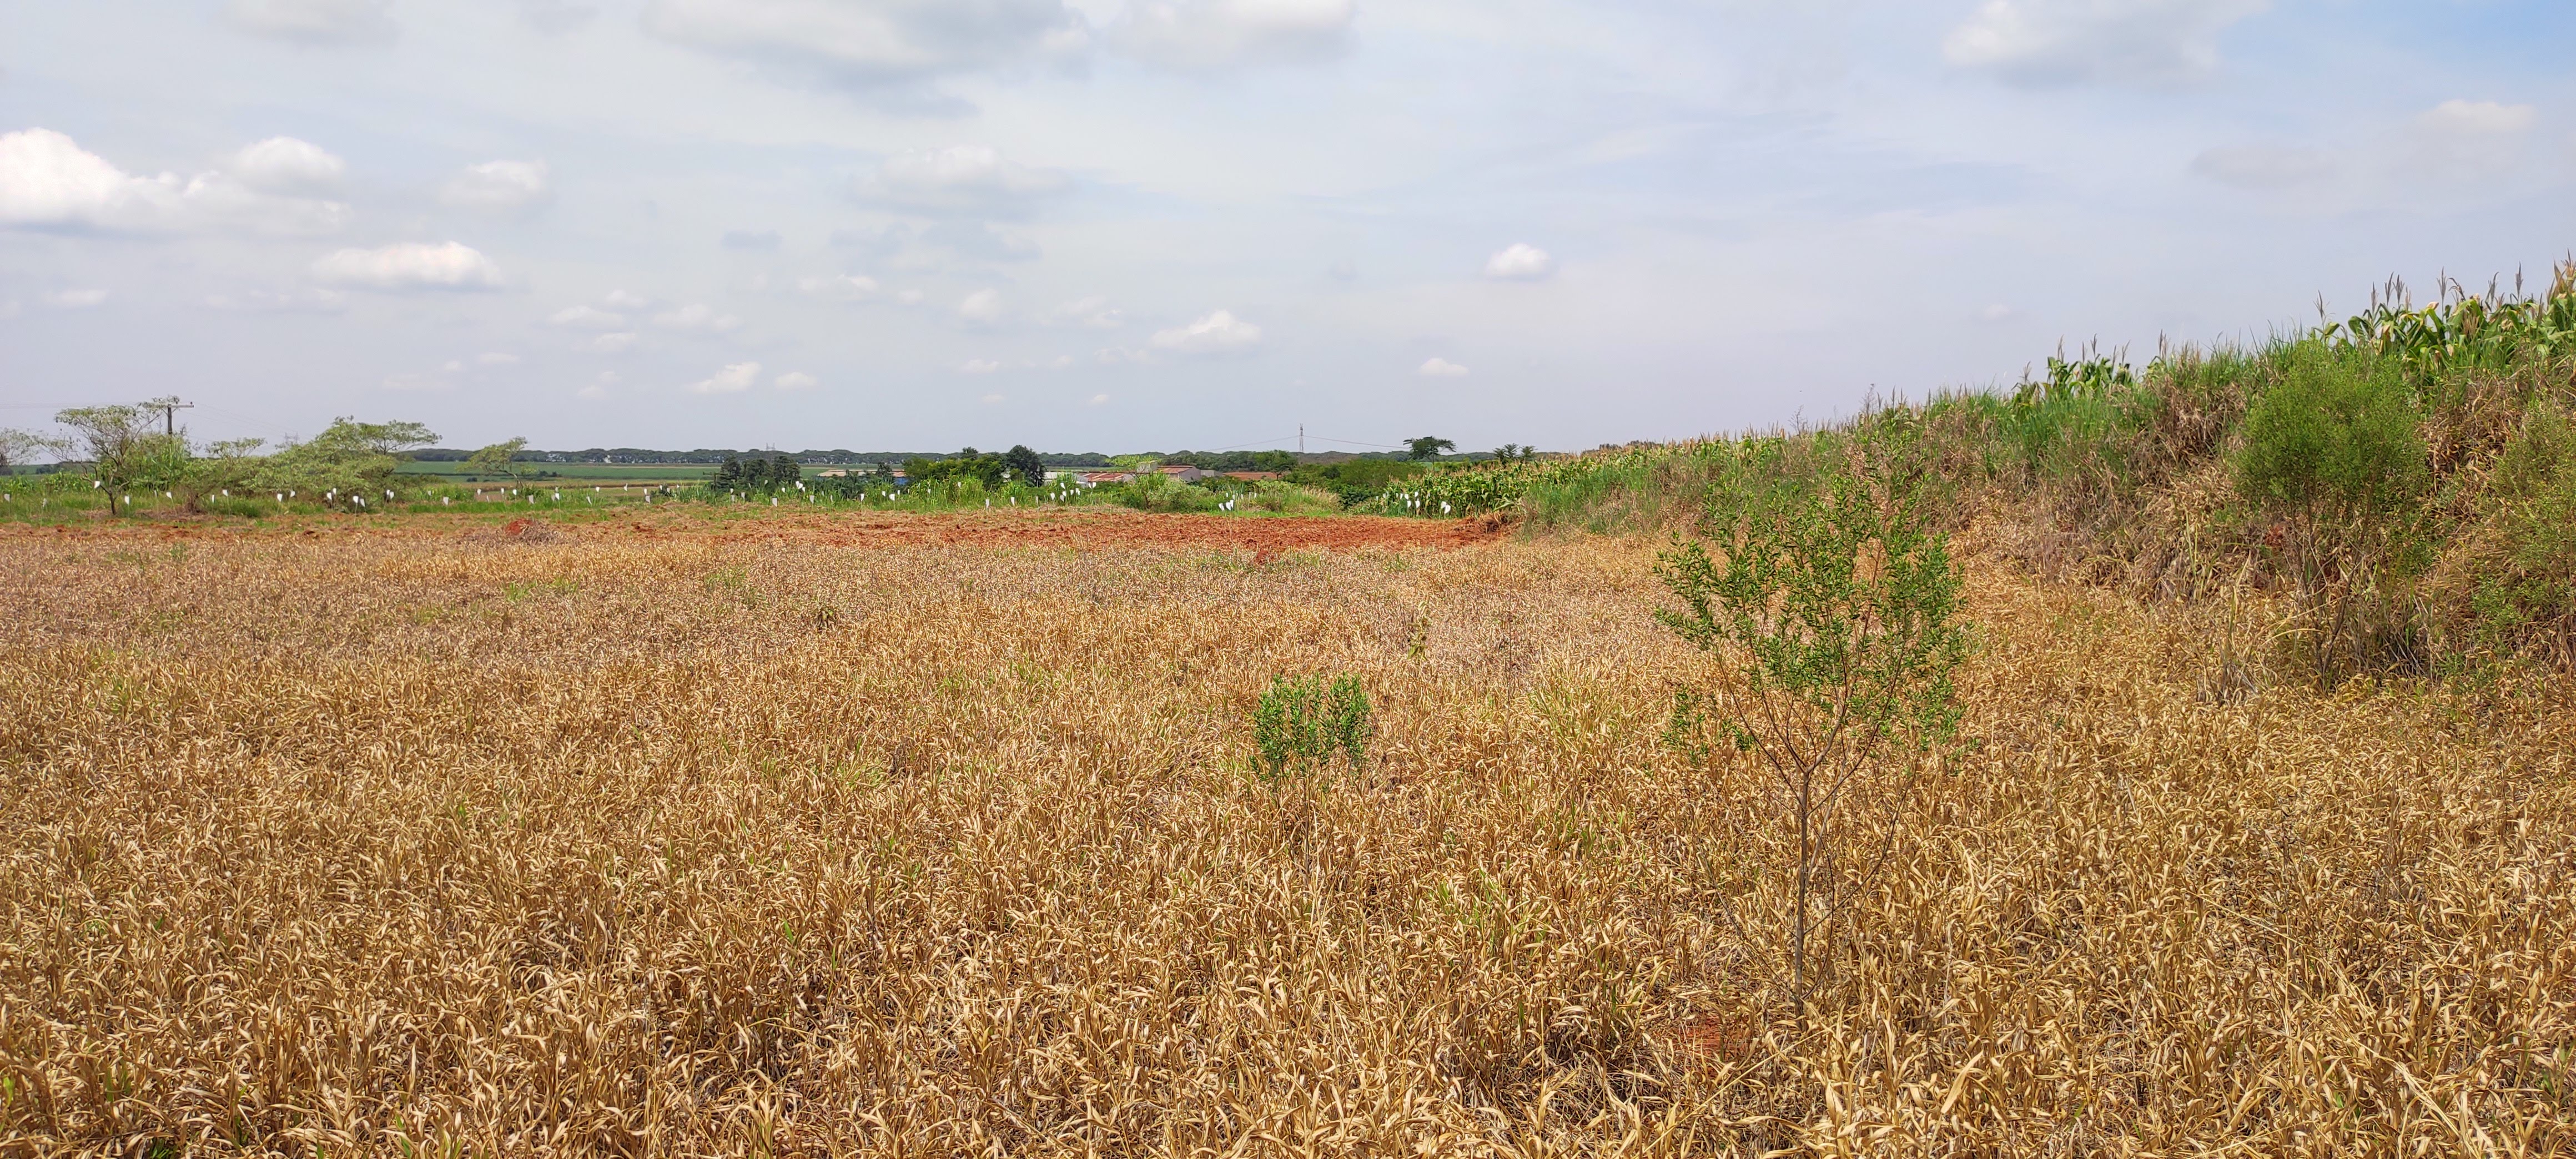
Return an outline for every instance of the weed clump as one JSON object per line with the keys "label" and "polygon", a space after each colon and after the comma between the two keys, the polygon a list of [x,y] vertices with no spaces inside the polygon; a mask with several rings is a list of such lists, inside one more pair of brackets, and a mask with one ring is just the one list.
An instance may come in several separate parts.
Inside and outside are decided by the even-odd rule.
{"label": "weed clump", "polygon": [[1335,753],[1341,754],[1354,775],[1365,766],[1367,746],[1375,731],[1369,699],[1356,677],[1344,675],[1327,685],[1318,677],[1278,677],[1257,702],[1252,716],[1257,773],[1265,783],[1275,784],[1323,771]]}

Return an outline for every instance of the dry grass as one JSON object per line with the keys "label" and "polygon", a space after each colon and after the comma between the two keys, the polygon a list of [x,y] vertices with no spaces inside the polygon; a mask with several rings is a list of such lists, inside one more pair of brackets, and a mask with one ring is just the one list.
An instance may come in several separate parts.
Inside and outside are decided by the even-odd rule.
{"label": "dry grass", "polygon": [[[1747,874],[1777,855],[1752,769],[1691,770],[1656,742],[1669,679],[1695,660],[1649,620],[1648,545],[1603,541],[1261,556],[1179,548],[838,547],[816,541],[635,535],[596,527],[530,542],[483,535],[255,536],[172,545],[144,535],[0,539],[0,1153],[1515,1154],[2537,1154],[2576,1151],[2576,732],[2564,690],[2203,696],[2216,622],[1972,569],[1983,647],[1963,681],[1975,751],[1918,787],[1893,866],[1860,908],[1824,1015],[1804,1028],[1764,997],[1770,910]],[[1245,710],[1276,671],[1359,673],[1384,727],[1368,776],[1312,799],[1278,799],[1249,779]],[[1741,933],[1717,916],[1722,891],[1754,916]]]}

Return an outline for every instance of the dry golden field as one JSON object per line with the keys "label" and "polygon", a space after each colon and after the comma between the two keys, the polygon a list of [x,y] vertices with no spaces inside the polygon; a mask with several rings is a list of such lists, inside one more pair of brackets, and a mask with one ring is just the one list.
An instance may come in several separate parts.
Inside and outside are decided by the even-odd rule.
{"label": "dry golden field", "polygon": [[[2576,1151],[2576,714],[2562,685],[2211,695],[2219,616],[2031,582],[1972,556],[1964,756],[1914,785],[1895,844],[1813,1020],[1764,999],[1777,935],[1753,878],[1782,840],[1750,764],[1698,770],[1658,743],[1672,680],[1700,661],[1652,620],[1651,541],[1342,535],[1309,549],[1288,524],[1158,517],[1189,534],[1081,536],[999,516],[910,523],[938,534],[845,536],[823,521],[495,528],[468,522],[315,521],[313,532],[0,532],[0,1154],[1534,1155],[1733,1154],[2535,1155]],[[1249,777],[1248,708],[1278,673],[1357,673],[1382,717],[1372,762],[1357,778],[1278,794]],[[1719,917],[1718,894],[1751,889],[1741,928]]]}

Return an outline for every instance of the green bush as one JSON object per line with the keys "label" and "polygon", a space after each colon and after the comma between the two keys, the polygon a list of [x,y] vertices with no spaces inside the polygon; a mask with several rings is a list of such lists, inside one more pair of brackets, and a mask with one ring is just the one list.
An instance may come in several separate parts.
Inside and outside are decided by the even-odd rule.
{"label": "green bush", "polygon": [[1305,776],[1325,768],[1336,751],[1344,756],[1354,774],[1364,766],[1367,745],[1375,730],[1367,695],[1356,678],[1345,675],[1326,685],[1317,677],[1278,677],[1257,702],[1253,715],[1256,770],[1264,782],[1275,785],[1292,776]]}
{"label": "green bush", "polygon": [[1224,497],[1206,488],[1179,482],[1160,474],[1144,474],[1129,483],[1119,485],[1115,500],[1125,506],[1142,511],[1165,512],[1212,512],[1217,510]]}
{"label": "green bush", "polygon": [[2497,457],[2487,497],[2494,542],[2473,598],[2472,609],[2490,646],[2508,647],[2538,634],[2563,653],[2576,649],[2576,426],[2564,406],[2553,401],[2534,405],[2526,414],[2522,427]]}
{"label": "green bush", "polygon": [[2426,450],[2411,392],[2397,362],[2359,355],[2337,356],[2320,344],[2307,343],[2293,355],[2284,378],[2255,397],[2243,422],[2244,446],[2236,462],[2238,488],[2249,499],[2286,516],[2336,523],[2382,521],[2419,499],[2429,478]]}
{"label": "green bush", "polygon": [[[1657,619],[1716,662],[1704,679],[1678,688],[1665,742],[1700,764],[1732,759],[1727,750],[1757,755],[1779,792],[1769,819],[1781,828],[1790,863],[1782,868],[1792,885],[1755,903],[1784,909],[1779,965],[1787,993],[1800,1007],[1833,966],[1835,933],[1850,897],[1866,885],[1881,863],[1863,853],[1862,831],[1873,815],[1898,823],[1908,759],[1947,743],[1959,720],[1951,674],[1965,656],[1968,635],[1959,622],[1962,580],[1943,535],[1924,526],[1919,489],[1900,448],[1855,448],[1856,467],[1826,477],[1816,489],[1780,488],[1731,502],[1714,500],[1707,519],[1717,541],[1682,539],[1660,555],[1656,573],[1681,606],[1657,611]],[[1732,908],[1727,915],[1738,930],[1748,926]]]}
{"label": "green bush", "polygon": [[2414,516],[2430,484],[2430,468],[2419,413],[2399,361],[2310,341],[2289,352],[2284,375],[2253,399],[2242,426],[2243,444],[2234,464],[2238,492],[2280,523],[2280,546],[2294,580],[2307,625],[2308,656],[2321,685],[2336,684],[2347,660],[2377,659],[2373,641],[2413,641],[2394,574]]}

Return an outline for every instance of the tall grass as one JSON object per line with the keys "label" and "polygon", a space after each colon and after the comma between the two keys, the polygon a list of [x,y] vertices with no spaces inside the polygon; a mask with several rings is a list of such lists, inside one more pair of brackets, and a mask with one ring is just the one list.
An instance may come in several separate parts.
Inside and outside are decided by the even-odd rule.
{"label": "tall grass", "polygon": [[[0,1149],[29,1154],[2099,1154],[2562,1154],[2576,1147],[2576,812],[2563,688],[2467,701],[2274,687],[2232,704],[2196,692],[2209,618],[1972,562],[1965,595],[1982,641],[1959,674],[1964,748],[1952,773],[1915,779],[1885,872],[1844,911],[1844,958],[1804,1027],[1753,1001],[1786,913],[1776,833],[1748,822],[1766,778],[1751,758],[1691,763],[1658,741],[1689,648],[1651,621],[1650,544],[1591,538],[1439,552],[1221,556],[1200,550],[851,550],[673,522],[652,537],[574,524],[543,542],[420,531],[310,536],[0,535]],[[1348,674],[1375,707],[1369,761],[1330,793],[1286,800],[1256,777],[1251,709],[1278,674]]]}
{"label": "tall grass", "polygon": [[[2496,287],[2477,295],[2449,283],[2433,303],[2414,306],[2394,282],[2361,315],[2246,345],[2168,347],[2142,367],[2092,353],[2048,361],[2046,374],[2011,390],[1955,392],[1874,408],[1830,427],[1598,452],[1567,458],[1449,470],[1393,489],[1375,505],[1388,513],[1442,516],[1504,510],[1540,530],[1651,531],[1688,526],[1747,486],[1807,486],[1857,441],[1916,463],[1945,495],[1951,525],[1994,536],[2006,555],[2042,572],[2184,601],[2296,586],[2317,591],[2315,616],[2291,631],[2327,645],[2312,665],[2327,680],[2343,669],[2472,672],[2513,656],[2576,664],[2576,550],[2558,530],[2576,507],[2576,458],[2559,452],[2565,415],[2576,409],[2576,265],[2566,266],[2536,295]],[[2374,474],[2421,475],[2424,483],[2367,528],[2344,513],[2326,521],[2242,468],[2250,459],[2315,457],[2348,445],[2357,428],[2314,441],[2308,412],[2343,394],[2303,383],[2388,380],[2383,424],[2414,458],[2373,467]],[[2385,541],[2366,565],[2348,549],[2361,538]]]}

